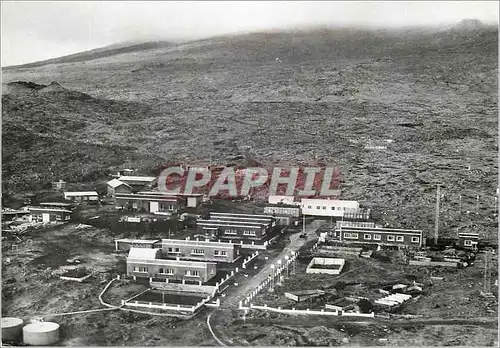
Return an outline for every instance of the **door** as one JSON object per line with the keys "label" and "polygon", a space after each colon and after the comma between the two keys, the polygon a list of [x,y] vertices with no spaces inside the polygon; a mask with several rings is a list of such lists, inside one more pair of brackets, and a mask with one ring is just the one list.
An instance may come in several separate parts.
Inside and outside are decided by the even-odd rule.
{"label": "door", "polygon": [[158,212],[159,210],[159,206],[158,202],[150,202],[150,212],[155,213],[153,212]]}
{"label": "door", "polygon": [[43,213],[42,216],[42,222],[50,222],[50,214],[46,213]]}

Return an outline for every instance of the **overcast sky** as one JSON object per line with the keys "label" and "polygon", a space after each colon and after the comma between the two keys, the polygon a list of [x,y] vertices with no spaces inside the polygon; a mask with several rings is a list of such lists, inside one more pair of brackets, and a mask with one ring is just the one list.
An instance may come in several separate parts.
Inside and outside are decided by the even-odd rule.
{"label": "overcast sky", "polygon": [[119,1],[105,2],[90,1],[44,2],[2,1],[2,54],[1,61],[3,66],[36,61],[60,56],[128,40],[180,39],[190,39],[237,32],[267,29],[298,27],[306,25],[344,25],[395,26],[453,24],[464,18],[476,18],[489,23],[498,23],[499,6],[497,1],[394,2],[273,2],[269,1],[253,2],[189,2],[123,2]]}

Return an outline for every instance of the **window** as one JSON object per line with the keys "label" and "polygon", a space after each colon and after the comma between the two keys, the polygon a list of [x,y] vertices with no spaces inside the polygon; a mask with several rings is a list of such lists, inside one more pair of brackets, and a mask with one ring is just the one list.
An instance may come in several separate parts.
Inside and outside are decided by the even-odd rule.
{"label": "window", "polygon": [[347,239],[358,239],[358,233],[344,233],[344,238]]}
{"label": "window", "polygon": [[159,270],[159,274],[173,275],[174,274],[174,270],[172,269],[168,269],[160,268]]}
{"label": "window", "polygon": [[334,208],[332,205],[331,210],[335,210],[335,206]]}
{"label": "window", "polygon": [[465,240],[464,242],[464,246],[471,246],[472,245],[472,241],[470,240]]}
{"label": "window", "polygon": [[318,206],[315,208],[319,209],[322,207]]}
{"label": "window", "polygon": [[175,248],[175,252],[178,253],[180,252],[180,249],[179,248]]}
{"label": "window", "polygon": [[199,255],[203,255],[205,254],[204,249],[193,249],[191,253],[192,254]]}
{"label": "window", "polygon": [[371,235],[369,234],[364,234],[364,239],[369,240],[371,240]]}
{"label": "window", "polygon": [[388,241],[394,241],[395,239],[396,238],[392,235],[388,235],[387,238]]}
{"label": "window", "polygon": [[134,272],[145,273],[149,272],[148,271],[148,268],[144,267],[134,267]]}
{"label": "window", "polygon": [[341,210],[342,208],[341,207],[337,207],[337,210]]}
{"label": "window", "polygon": [[419,243],[420,240],[419,237],[412,237],[411,241],[414,243]]}
{"label": "window", "polygon": [[199,271],[193,270],[186,270],[185,273],[186,276],[199,276]]}
{"label": "window", "polygon": [[169,247],[168,250],[168,252],[172,252],[173,251],[172,247]]}
{"label": "window", "polygon": [[235,230],[230,229],[226,229],[225,232],[226,235],[237,235],[237,231]]}
{"label": "window", "polygon": [[169,208],[167,208],[171,211],[174,210],[174,206],[173,205],[169,205]]}
{"label": "window", "polygon": [[214,255],[217,256],[227,256],[227,251],[223,250],[224,251],[214,250]]}
{"label": "window", "polygon": [[254,236],[256,235],[255,231],[245,230],[243,233],[243,235],[250,236]]}
{"label": "window", "polygon": [[308,209],[312,209],[312,205],[311,207],[309,204]]}
{"label": "window", "polygon": [[381,240],[381,235],[380,234],[377,234],[373,235],[373,240]]}
{"label": "window", "polygon": [[397,236],[396,238],[397,242],[404,242],[404,236]]}
{"label": "window", "polygon": [[326,206],[323,206],[323,210],[326,210]]}

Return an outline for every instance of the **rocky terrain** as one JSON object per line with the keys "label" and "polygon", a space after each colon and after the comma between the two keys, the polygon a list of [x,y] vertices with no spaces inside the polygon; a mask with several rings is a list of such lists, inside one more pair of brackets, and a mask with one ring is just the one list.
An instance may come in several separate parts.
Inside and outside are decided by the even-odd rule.
{"label": "rocky terrain", "polygon": [[443,182],[442,233],[454,235],[457,228],[478,231],[496,240],[496,223],[493,215],[494,198],[497,185],[498,30],[473,21],[465,21],[452,28],[418,28],[399,30],[320,29],[305,31],[272,32],[220,37],[178,44],[149,44],[129,50],[99,51],[97,55],[86,53],[47,62],[3,69],[2,127],[4,201],[11,196],[42,189],[55,179],[91,183],[106,176],[108,166],[130,166],[148,174],[164,163],[175,160],[224,164],[249,148],[255,159],[268,164],[277,163],[289,165],[315,160],[340,168],[343,175],[342,198],[359,200],[375,208],[382,219],[393,226],[419,228],[431,234],[434,218],[435,183]]}

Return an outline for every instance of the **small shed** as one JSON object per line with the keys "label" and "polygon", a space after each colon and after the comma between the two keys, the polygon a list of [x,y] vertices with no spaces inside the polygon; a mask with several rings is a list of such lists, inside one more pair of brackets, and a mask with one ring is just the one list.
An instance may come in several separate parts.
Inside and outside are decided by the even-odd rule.
{"label": "small shed", "polygon": [[132,193],[132,188],[130,185],[115,178],[107,182],[107,191],[108,195],[114,197],[116,193]]}
{"label": "small shed", "polygon": [[326,309],[328,309],[340,311],[346,311],[355,309],[357,307],[356,303],[353,302],[346,298],[340,298],[333,302],[333,303],[325,305]]}
{"label": "small shed", "polygon": [[313,298],[321,296],[325,294],[325,291],[319,290],[302,290],[304,291],[286,292],[285,293],[285,297],[296,302],[300,302]]}
{"label": "small shed", "polygon": [[477,247],[479,240],[479,235],[478,233],[464,232],[458,234],[459,241],[459,245],[464,248],[477,249]]}

